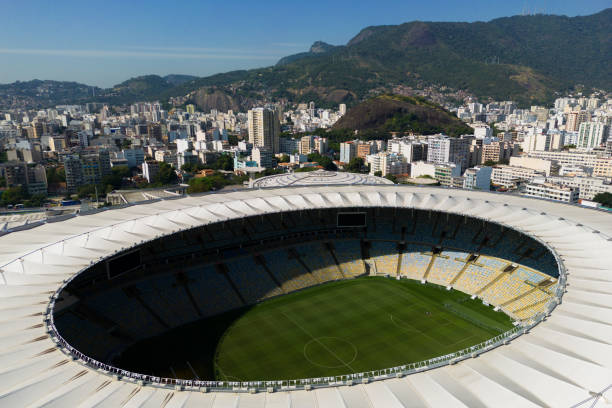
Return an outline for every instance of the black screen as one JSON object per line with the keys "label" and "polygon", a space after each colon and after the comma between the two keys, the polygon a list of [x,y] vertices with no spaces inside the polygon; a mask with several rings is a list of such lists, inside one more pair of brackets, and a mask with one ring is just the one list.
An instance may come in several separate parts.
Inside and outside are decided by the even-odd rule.
{"label": "black screen", "polygon": [[337,220],[337,227],[366,227],[366,213],[362,212],[356,213],[358,212],[353,212],[349,213],[338,213]]}
{"label": "black screen", "polygon": [[137,250],[118,257],[112,259],[108,261],[108,275],[109,279],[111,279],[122,274],[139,266],[141,261],[140,258],[140,252],[141,251]]}

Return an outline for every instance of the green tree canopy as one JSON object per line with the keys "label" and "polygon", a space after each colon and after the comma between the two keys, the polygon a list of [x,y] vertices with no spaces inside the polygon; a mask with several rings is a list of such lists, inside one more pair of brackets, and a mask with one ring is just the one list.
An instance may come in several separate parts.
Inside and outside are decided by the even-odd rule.
{"label": "green tree canopy", "polygon": [[28,198],[28,194],[26,189],[20,185],[16,187],[12,187],[7,189],[3,191],[0,197],[0,205],[5,206],[10,204],[12,205],[20,203],[27,198]]}
{"label": "green tree canopy", "polygon": [[154,182],[162,185],[177,184],[178,178],[174,170],[170,164],[166,163],[160,163],[160,167],[159,172],[156,176]]}
{"label": "green tree canopy", "polygon": [[46,169],[46,173],[47,181],[49,184],[65,182],[66,180],[65,175],[65,171],[63,167],[50,167]]}
{"label": "green tree canopy", "polygon": [[320,165],[326,170],[334,171],[337,170],[337,166],[333,163],[332,159],[326,156],[323,156],[318,153],[315,152],[308,155],[308,160],[312,162],[316,162]]}
{"label": "green tree canopy", "polygon": [[363,158],[359,157],[353,157],[349,162],[346,167],[346,171],[355,173],[359,173],[362,172],[362,169],[364,165],[364,161]]}
{"label": "green tree canopy", "polygon": [[604,193],[598,193],[592,200],[599,203],[603,206],[608,208],[612,208],[612,193],[606,192]]}

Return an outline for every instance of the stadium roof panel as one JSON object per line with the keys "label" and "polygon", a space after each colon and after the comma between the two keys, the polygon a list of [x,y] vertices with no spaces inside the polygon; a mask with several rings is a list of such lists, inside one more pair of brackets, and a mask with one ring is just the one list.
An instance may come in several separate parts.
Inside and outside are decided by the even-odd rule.
{"label": "stadium roof panel", "polygon": [[[227,192],[144,204],[73,217],[65,220],[7,234],[0,237],[0,406],[117,406],[124,404],[136,407],[187,406],[241,407],[246,406],[337,406],[358,407],[450,406],[485,407],[569,406],[589,399],[588,406],[607,406],[603,398],[595,401],[596,394],[612,384],[612,241],[612,216],[606,213],[553,202],[483,192],[389,185],[350,185],[293,187]],[[344,206],[398,206],[440,210],[488,219],[519,229],[547,243],[558,253],[569,271],[567,293],[551,315],[527,334],[476,358],[407,376],[351,386],[303,391],[252,394],[244,393],[203,393],[198,390],[179,391],[115,379],[75,361],[59,350],[46,331],[44,320],[49,298],[68,278],[90,263],[141,242],[185,228],[243,215],[302,209]]]}
{"label": "stadium roof panel", "polygon": [[373,176],[365,174],[319,170],[315,171],[288,173],[263,177],[255,180],[253,186],[254,188],[271,187],[296,186],[333,185],[361,185],[394,184],[390,180],[380,177]]}

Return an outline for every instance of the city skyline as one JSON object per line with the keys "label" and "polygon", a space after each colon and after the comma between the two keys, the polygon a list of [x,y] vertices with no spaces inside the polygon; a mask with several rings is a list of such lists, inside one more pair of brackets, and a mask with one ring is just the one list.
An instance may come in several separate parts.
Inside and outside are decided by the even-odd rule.
{"label": "city skyline", "polygon": [[337,45],[344,44],[365,27],[373,25],[396,24],[415,20],[436,21],[487,21],[495,18],[526,13],[564,14],[569,16],[593,14],[610,5],[608,1],[595,0],[586,5],[567,1],[551,2],[542,0],[525,2],[477,1],[468,8],[447,0],[437,0],[426,5],[386,1],[375,6],[365,2],[338,2],[330,4],[314,1],[305,6],[268,2],[264,8],[248,4],[198,4],[192,1],[174,8],[160,2],[137,2],[126,5],[113,1],[105,3],[105,8],[68,1],[58,4],[35,3],[26,10],[16,3],[3,5],[3,13],[10,18],[0,28],[0,36],[6,40],[0,47],[0,54],[5,62],[0,69],[0,83],[38,79],[65,80],[81,82],[92,86],[109,87],[135,76],[151,74],[186,74],[202,76],[239,69],[247,69],[273,65],[282,57],[307,50],[314,41],[320,40]]}

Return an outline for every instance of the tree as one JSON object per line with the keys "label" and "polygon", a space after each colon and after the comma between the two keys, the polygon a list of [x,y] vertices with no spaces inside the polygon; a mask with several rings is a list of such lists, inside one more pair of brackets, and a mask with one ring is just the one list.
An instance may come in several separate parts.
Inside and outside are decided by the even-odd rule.
{"label": "tree", "polygon": [[160,163],[159,173],[156,175],[155,180],[156,183],[160,183],[161,185],[176,184],[178,179],[176,174],[174,170],[170,164],[166,163]]}
{"label": "tree", "polygon": [[308,155],[308,160],[312,162],[316,162],[326,170],[334,171],[337,170],[337,166],[333,163],[332,159],[326,156],[323,156],[318,153],[315,152]]}
{"label": "tree", "polygon": [[209,176],[193,178],[188,181],[189,186],[187,190],[188,194],[198,193],[221,189],[225,186],[237,184],[241,184],[249,178],[246,176],[236,176],[232,174],[226,176],[218,171]]}
{"label": "tree", "polygon": [[96,185],[94,184],[85,184],[87,185],[83,185],[78,188],[77,194],[79,198],[88,198],[95,199],[96,197]]}
{"label": "tree", "polygon": [[382,171],[379,170],[379,171],[374,172],[374,176],[381,177],[382,177]]}
{"label": "tree", "polygon": [[66,181],[65,174],[65,169],[62,167],[50,167],[46,169],[46,173],[47,181],[49,184],[65,182]]}
{"label": "tree", "polygon": [[214,170],[219,170],[232,171],[234,168],[234,162],[233,157],[229,154],[222,154],[212,163],[208,164],[205,166]]}
{"label": "tree", "polygon": [[349,162],[346,167],[347,172],[359,173],[361,172],[364,165],[364,161],[363,158],[359,157],[353,157]]}
{"label": "tree", "polygon": [[492,160],[488,160],[484,162],[484,166],[486,166],[491,167],[496,165],[498,163]]}
{"label": "tree", "polygon": [[294,170],[295,173],[308,172],[310,172],[318,170],[318,167],[301,167],[303,168],[298,168]]}
{"label": "tree", "polygon": [[181,170],[191,173],[196,172],[205,168],[205,166],[201,164],[197,163],[185,163],[181,168]]}
{"label": "tree", "polygon": [[237,146],[239,141],[238,142],[238,137],[235,135],[230,134],[229,136],[228,134],[228,142],[230,145],[231,146]]}
{"label": "tree", "polygon": [[27,190],[21,186],[13,187],[7,189],[3,191],[0,197],[0,205],[5,206],[10,204],[14,205],[20,203],[28,197]]}
{"label": "tree", "polygon": [[392,175],[393,174],[389,174],[385,176],[385,178],[391,181],[395,184],[397,184],[397,180],[396,176]]}
{"label": "tree", "polygon": [[[123,183],[123,179],[131,176],[131,170],[126,166],[114,166],[111,171],[111,174],[103,177],[101,183],[102,186],[112,186],[112,189],[120,189]],[[105,191],[108,187],[99,188],[99,192]]]}
{"label": "tree", "polygon": [[598,194],[594,196],[593,201],[600,203],[603,206],[608,208],[612,208],[612,193],[606,192],[602,193],[598,193]]}
{"label": "tree", "polygon": [[283,154],[279,159],[278,162],[281,163],[288,163],[290,160],[289,156],[287,154]]}
{"label": "tree", "polygon": [[34,194],[36,195],[32,195],[29,199],[24,202],[24,206],[27,207],[41,207],[44,203],[48,201],[47,197],[43,194]]}

